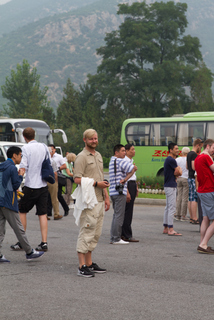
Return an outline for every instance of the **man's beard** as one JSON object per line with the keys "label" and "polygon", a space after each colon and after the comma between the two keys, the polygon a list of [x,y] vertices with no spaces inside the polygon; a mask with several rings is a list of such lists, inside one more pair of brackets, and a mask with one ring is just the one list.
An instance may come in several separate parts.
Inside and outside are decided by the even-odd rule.
{"label": "man's beard", "polygon": [[94,149],[96,149],[97,146],[99,144],[97,143],[90,144],[86,143],[87,147]]}

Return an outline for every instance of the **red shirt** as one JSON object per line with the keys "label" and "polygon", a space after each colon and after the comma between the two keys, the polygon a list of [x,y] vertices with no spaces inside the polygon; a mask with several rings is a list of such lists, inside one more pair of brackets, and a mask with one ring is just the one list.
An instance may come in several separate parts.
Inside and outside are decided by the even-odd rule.
{"label": "red shirt", "polygon": [[209,167],[213,164],[213,160],[211,159],[209,155],[201,153],[197,158],[196,158],[194,163],[195,165],[195,169],[197,173],[197,179],[199,183],[198,192],[201,193],[207,193],[214,192],[214,176],[212,171]]}

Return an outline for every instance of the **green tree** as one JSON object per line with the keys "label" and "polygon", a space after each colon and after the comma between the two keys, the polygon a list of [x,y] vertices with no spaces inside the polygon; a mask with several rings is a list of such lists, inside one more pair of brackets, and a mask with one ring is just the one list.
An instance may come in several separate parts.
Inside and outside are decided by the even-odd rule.
{"label": "green tree", "polygon": [[47,121],[51,125],[53,126],[55,120],[55,116],[53,110],[49,105],[48,101],[47,96],[48,87],[40,88],[40,75],[37,74],[37,69],[31,67],[27,60],[23,60],[22,65],[18,64],[16,70],[11,70],[10,77],[6,77],[5,84],[1,87],[2,91],[2,96],[9,100],[6,106],[4,106],[4,112],[11,117],[16,118],[34,118]]}
{"label": "green tree", "polygon": [[[98,49],[97,53],[102,56],[103,60],[97,70],[97,74],[89,77],[88,83],[93,85],[96,89],[96,96],[100,95],[110,103],[115,105],[112,101],[117,101],[118,110],[122,109],[126,117],[146,117],[172,115],[178,108],[179,112],[190,111],[192,99],[190,93],[193,93],[198,70],[203,60],[200,50],[200,43],[198,38],[184,35],[187,24],[186,11],[188,6],[184,3],[170,1],[166,3],[160,2],[156,2],[149,5],[145,2],[119,5],[118,14],[122,14],[125,18],[119,29],[108,34],[105,39],[106,45]],[[204,85],[210,96],[212,79],[207,76]],[[209,71],[204,64],[204,69],[208,74]]]}
{"label": "green tree", "polygon": [[83,118],[82,115],[82,108],[80,98],[79,91],[75,90],[74,86],[71,82],[70,78],[68,78],[66,85],[66,86],[63,90],[64,94],[62,99],[57,109],[57,126],[64,128],[62,129],[67,129],[71,126],[75,125],[77,126],[81,123]]}
{"label": "green tree", "polygon": [[192,101],[191,102],[191,111],[213,111],[213,100],[212,96],[211,85],[213,80],[213,76],[210,70],[206,68],[205,64],[201,63],[198,68],[195,72],[194,77],[191,82],[190,84]]}
{"label": "green tree", "polygon": [[76,153],[80,152],[84,145],[83,140],[83,132],[88,126],[84,123],[82,106],[80,98],[80,93],[78,90],[74,89],[74,85],[72,84],[70,79],[68,79],[66,85],[66,86],[63,90],[64,94],[62,99],[57,109],[57,119],[56,117],[57,126],[63,129],[66,133],[68,138],[68,142],[66,145],[62,145],[63,147],[63,151],[67,151]]}

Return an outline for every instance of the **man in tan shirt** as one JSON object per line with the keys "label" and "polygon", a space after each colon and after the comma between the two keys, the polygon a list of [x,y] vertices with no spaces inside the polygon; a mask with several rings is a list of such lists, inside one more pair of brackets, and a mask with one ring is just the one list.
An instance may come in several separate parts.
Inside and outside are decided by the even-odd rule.
{"label": "man in tan shirt", "polygon": [[81,185],[81,181],[82,177],[87,177],[94,180],[93,186],[95,190],[96,197],[98,202],[93,209],[84,209],[81,214],[80,219],[80,229],[77,244],[77,250],[79,261],[78,275],[85,277],[94,277],[94,273],[105,273],[107,269],[100,268],[97,264],[92,262],[92,252],[96,246],[102,231],[103,220],[105,211],[109,210],[110,206],[109,196],[107,192],[108,182],[104,181],[102,156],[95,150],[98,144],[98,137],[97,132],[93,129],[88,129],[83,134],[83,140],[85,143],[85,147],[82,152],[79,153],[75,161],[74,182]]}

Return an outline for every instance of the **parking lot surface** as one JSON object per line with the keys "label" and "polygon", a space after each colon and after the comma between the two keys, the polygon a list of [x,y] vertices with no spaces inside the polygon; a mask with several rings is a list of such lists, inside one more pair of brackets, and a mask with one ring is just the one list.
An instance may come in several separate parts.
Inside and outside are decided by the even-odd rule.
{"label": "parking lot surface", "polygon": [[[23,251],[15,252],[10,249],[10,245],[16,243],[16,238],[11,228],[7,224],[7,231],[1,252],[11,261],[10,265],[6,263],[0,265],[0,320],[19,320],[32,319],[55,320],[68,319],[75,320],[79,319],[96,320],[128,320],[132,319],[159,320],[185,319],[192,320],[213,320],[214,314],[212,303],[214,287],[214,255],[199,254],[196,250],[200,240],[199,227],[186,222],[175,222],[174,229],[182,233],[183,237],[171,237],[162,234],[162,223],[164,206],[152,206],[136,205],[134,210],[133,229],[134,236],[141,241],[127,245],[109,245],[109,234],[113,210],[106,213],[103,228],[103,232],[96,249],[93,254],[93,261],[108,270],[106,274],[98,274],[93,278],[85,278],[77,276],[78,261],[75,249],[78,232],[78,228],[75,224],[71,209],[69,215],[58,221],[50,220],[49,224],[48,239],[49,251],[36,261],[27,262]],[[34,209],[28,215],[27,235],[31,245],[35,247],[41,242],[39,224]],[[214,246],[214,237],[210,242],[210,246]]]}

